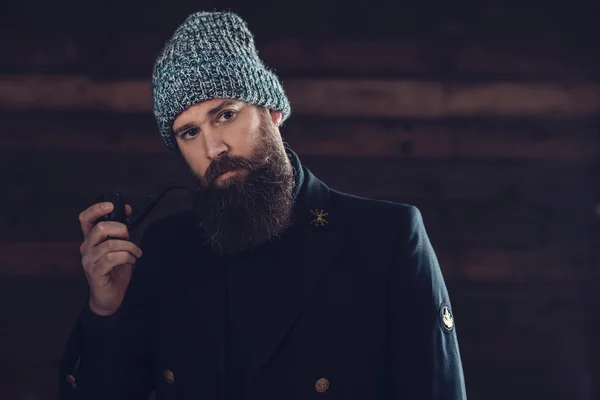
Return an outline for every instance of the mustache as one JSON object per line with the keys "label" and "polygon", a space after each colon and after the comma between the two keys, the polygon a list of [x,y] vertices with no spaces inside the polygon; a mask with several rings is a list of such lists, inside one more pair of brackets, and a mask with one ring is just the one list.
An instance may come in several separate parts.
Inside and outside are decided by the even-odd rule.
{"label": "mustache", "polygon": [[261,161],[253,159],[249,159],[239,156],[230,156],[226,155],[218,158],[210,164],[204,176],[201,180],[203,186],[208,187],[214,184],[214,183],[219,176],[227,172],[237,169],[245,169],[251,172],[253,172],[261,168],[265,161]]}

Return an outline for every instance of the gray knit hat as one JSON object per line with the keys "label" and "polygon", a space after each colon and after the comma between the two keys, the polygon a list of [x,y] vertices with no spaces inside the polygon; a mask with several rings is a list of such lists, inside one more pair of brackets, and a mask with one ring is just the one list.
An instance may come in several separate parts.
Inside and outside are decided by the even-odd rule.
{"label": "gray knit hat", "polygon": [[218,98],[231,98],[283,112],[282,123],[289,117],[291,110],[289,101],[277,76],[263,64],[255,47],[253,36],[242,17],[230,12],[196,12],[188,17],[176,30],[159,55],[154,65],[152,80],[153,110],[161,135],[168,148],[176,150],[178,146],[172,132],[172,125],[177,116],[187,108],[202,101]]}

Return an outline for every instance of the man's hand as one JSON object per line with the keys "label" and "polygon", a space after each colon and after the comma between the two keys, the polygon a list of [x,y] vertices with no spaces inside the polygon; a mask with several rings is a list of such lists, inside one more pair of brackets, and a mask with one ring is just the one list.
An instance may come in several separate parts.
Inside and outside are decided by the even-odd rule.
{"label": "man's hand", "polygon": [[[126,225],[120,222],[104,221],[94,224],[99,218],[111,212],[114,206],[109,202],[95,204],[82,212],[79,217],[84,240],[80,247],[80,251],[82,258],[82,264],[90,290],[89,307],[94,313],[105,316],[113,314],[120,307],[131,278],[133,267],[138,258],[142,256],[142,250],[129,240],[129,233]],[[126,204],[126,215],[130,216],[132,212],[131,206]]]}

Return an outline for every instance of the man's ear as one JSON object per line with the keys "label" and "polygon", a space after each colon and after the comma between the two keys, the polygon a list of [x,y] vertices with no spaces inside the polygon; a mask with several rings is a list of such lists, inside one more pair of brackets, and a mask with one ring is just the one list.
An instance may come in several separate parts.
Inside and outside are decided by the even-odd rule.
{"label": "man's ear", "polygon": [[274,124],[274,125],[278,127],[280,125],[282,118],[282,112],[280,111],[270,110],[270,113],[272,121]]}

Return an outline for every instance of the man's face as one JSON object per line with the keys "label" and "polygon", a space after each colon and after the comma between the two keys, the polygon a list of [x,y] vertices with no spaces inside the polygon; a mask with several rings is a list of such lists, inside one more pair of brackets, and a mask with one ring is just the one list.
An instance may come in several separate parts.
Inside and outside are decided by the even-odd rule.
{"label": "man's face", "polygon": [[[224,155],[228,156],[249,158],[252,154],[254,148],[264,140],[260,135],[261,122],[265,122],[260,109],[241,101],[226,99],[213,99],[192,106],[180,114],[173,123],[173,130],[182,155],[195,174],[200,178],[213,179],[215,184],[219,186],[225,186],[228,178],[235,176],[240,179],[247,175],[248,171],[242,168],[235,171],[230,171],[217,177],[211,175],[211,171],[207,171],[211,163]],[[275,128],[281,119],[281,112],[270,112],[271,122]]]}
{"label": "man's face", "polygon": [[195,215],[209,243],[221,254],[233,254],[267,241],[283,232],[290,224],[292,202],[293,172],[277,127],[282,113],[267,110],[239,101],[227,99],[215,99],[192,106],[179,115],[174,122],[173,131],[180,150],[196,185],[194,204]]}

